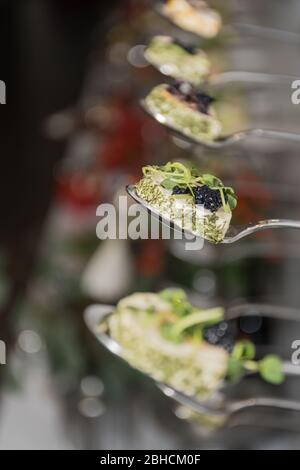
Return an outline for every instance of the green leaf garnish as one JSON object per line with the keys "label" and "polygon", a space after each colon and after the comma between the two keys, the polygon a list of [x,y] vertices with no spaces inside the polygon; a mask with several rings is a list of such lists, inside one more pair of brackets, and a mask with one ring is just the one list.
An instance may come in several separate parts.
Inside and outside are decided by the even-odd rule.
{"label": "green leaf garnish", "polygon": [[239,360],[237,360],[231,356],[228,361],[227,378],[231,381],[237,382],[243,376],[245,372],[244,369],[243,362]]}
{"label": "green leaf garnish", "polygon": [[168,339],[172,341],[178,342],[189,329],[188,335],[192,338],[202,341],[202,331],[204,327],[210,324],[218,323],[224,319],[224,309],[220,307],[209,309],[199,309],[191,305],[186,296],[184,290],[180,289],[165,289],[159,293],[159,296],[166,301],[170,303],[171,313],[176,315],[177,319],[174,321],[164,323],[160,326],[162,334]]}
{"label": "green leaf garnish", "polygon": [[154,166],[147,166],[143,168],[143,174],[146,176],[153,175],[153,176],[157,175],[163,178],[161,186],[171,191],[176,186],[189,189],[191,195],[194,197],[193,188],[199,185],[205,185],[214,190],[219,190],[222,202],[223,208],[226,212],[229,212],[235,208],[237,204],[237,199],[233,188],[224,186],[223,182],[215,176],[210,174],[205,174],[201,175],[195,167],[190,168],[179,162],[169,162],[162,167]]}
{"label": "green leaf garnish", "polygon": [[234,210],[235,209],[237,205],[237,201],[236,197],[231,194],[227,192],[227,196],[228,204],[231,210]]}
{"label": "green leaf garnish", "polygon": [[232,195],[230,196],[236,197],[235,194],[235,192],[233,188],[229,187],[225,187],[226,193],[228,195]]}
{"label": "green leaf garnish", "polygon": [[165,179],[160,183],[163,188],[170,190],[171,190],[178,184],[171,178],[167,178]]}
{"label": "green leaf garnish", "polygon": [[219,189],[220,194],[222,202],[222,205],[225,211],[226,212],[230,212],[230,208],[226,202],[226,201],[223,189]]}
{"label": "green leaf garnish", "polygon": [[217,308],[201,310],[196,311],[188,315],[174,324],[173,327],[173,331],[174,337],[180,336],[182,332],[189,328],[193,326],[200,325],[203,327],[212,324],[218,323],[224,319],[224,309],[218,306]]}
{"label": "green leaf garnish", "polygon": [[262,360],[258,361],[253,360],[255,356],[255,347],[253,343],[247,340],[243,340],[236,343],[228,362],[228,368],[227,377],[231,380],[238,380],[246,372],[259,373],[264,380],[273,384],[280,384],[285,380],[281,359],[275,355],[267,355]]}
{"label": "green leaf garnish", "polygon": [[236,343],[232,352],[232,357],[237,360],[249,360],[254,359],[255,355],[255,347],[253,343],[251,341],[247,340],[241,340]]}
{"label": "green leaf garnish", "polygon": [[167,301],[171,303],[172,310],[177,316],[181,317],[190,314],[194,309],[194,308],[187,299],[185,292],[181,289],[166,289],[160,292],[160,297]]}
{"label": "green leaf garnish", "polygon": [[203,184],[205,184],[210,187],[213,188],[223,187],[223,184],[221,180],[213,175],[209,174],[203,174],[201,177]]}
{"label": "green leaf garnish", "polygon": [[237,381],[244,375],[247,370],[251,370],[253,372],[257,371],[257,363],[253,360],[255,356],[255,346],[251,341],[247,340],[241,340],[236,343],[230,356],[228,363],[228,368],[227,375],[228,379],[233,381]]}
{"label": "green leaf garnish", "polygon": [[167,301],[174,302],[180,302],[187,299],[186,294],[184,290],[183,289],[179,289],[169,288],[170,289],[165,289],[160,292],[159,295],[161,298]]}
{"label": "green leaf garnish", "polygon": [[175,343],[180,343],[182,339],[181,336],[178,336],[174,335],[173,329],[173,325],[169,323],[162,323],[164,324],[160,325],[160,331],[163,337],[169,341],[171,341]]}
{"label": "green leaf garnish", "polygon": [[259,368],[259,372],[262,378],[268,382],[275,384],[280,384],[284,381],[284,377],[282,361],[278,356],[274,355],[266,355],[258,364]]}

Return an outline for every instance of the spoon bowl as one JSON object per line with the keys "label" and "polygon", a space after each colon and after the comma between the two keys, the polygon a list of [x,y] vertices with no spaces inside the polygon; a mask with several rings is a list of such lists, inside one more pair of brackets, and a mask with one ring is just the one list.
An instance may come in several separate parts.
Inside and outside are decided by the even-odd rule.
{"label": "spoon bowl", "polygon": [[[225,385],[210,398],[207,400],[202,401],[195,397],[187,395],[177,390],[165,383],[159,382],[149,375],[138,369],[135,369],[140,373],[151,379],[164,394],[179,404],[183,406],[187,407],[196,413],[207,418],[218,419],[215,423],[219,426],[224,425],[229,417],[243,410],[250,409],[257,407],[276,408],[284,410],[300,411],[300,402],[293,400],[274,397],[262,397],[258,396],[245,399],[227,399],[223,394],[224,390],[233,386]],[[132,368],[136,368],[127,362],[123,355],[122,346],[110,337],[108,323],[108,319],[114,309],[112,305],[92,305],[87,308],[84,313],[85,322],[91,332],[104,347]],[[300,321],[300,313],[294,309],[269,305],[257,305],[256,303],[255,308],[261,315],[265,317],[296,321]],[[236,306],[227,309],[225,313],[225,320],[230,321],[235,320],[243,316],[251,315],[253,311],[253,305],[247,303],[246,305]],[[283,362],[283,370],[287,376],[300,376],[300,367],[287,362]]]}

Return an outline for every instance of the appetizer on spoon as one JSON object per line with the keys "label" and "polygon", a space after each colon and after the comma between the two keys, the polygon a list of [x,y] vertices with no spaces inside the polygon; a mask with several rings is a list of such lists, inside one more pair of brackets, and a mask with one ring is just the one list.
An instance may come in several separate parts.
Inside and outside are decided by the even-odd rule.
{"label": "appetizer on spoon", "polygon": [[224,124],[224,118],[222,123],[216,105],[214,98],[200,90],[193,87],[190,83],[178,81],[170,85],[166,84],[161,84],[153,88],[142,103],[143,109],[158,122],[178,134],[191,144],[201,144],[209,148],[217,149],[243,140],[250,136],[300,142],[300,134],[292,132],[255,128],[235,131],[225,136],[222,128]]}
{"label": "appetizer on spoon", "polygon": [[[188,301],[184,292],[180,289],[167,289],[157,294],[149,293],[140,293],[134,294],[120,301],[116,308],[109,305],[90,305],[85,312],[86,324],[102,345],[115,355],[154,380],[156,384],[166,395],[182,405],[187,406],[205,419],[202,423],[206,429],[212,429],[224,425],[230,416],[242,410],[261,406],[296,411],[300,411],[300,402],[277,397],[257,396],[239,399],[227,398],[227,385],[231,384],[235,387],[245,375],[255,374],[271,384],[280,385],[287,376],[300,376],[299,367],[283,361],[276,355],[270,354],[255,361],[256,351],[254,345],[249,341],[236,341],[236,321],[242,316],[253,314],[253,305],[235,306],[226,310],[224,320],[222,307],[207,309],[193,307]],[[264,316],[294,321],[299,321],[299,312],[267,305],[255,305],[255,310]]]}
{"label": "appetizer on spoon", "polygon": [[146,60],[164,75],[177,79],[186,81],[196,86],[200,85],[208,76],[210,72],[211,66],[208,56],[203,50],[195,47],[186,46],[178,42],[170,36],[155,36],[151,40],[144,53]]}
{"label": "appetizer on spoon", "polygon": [[205,51],[196,46],[180,42],[172,37],[164,35],[157,35],[152,38],[144,51],[144,56],[147,61],[164,75],[172,78],[176,80],[185,81],[196,87],[200,85],[204,82],[208,82],[211,85],[220,85],[232,82],[240,83],[247,82],[251,83],[284,84],[289,85],[298,77],[288,75],[241,71],[227,71],[216,74],[212,72],[212,65],[209,57]]}
{"label": "appetizer on spoon", "polygon": [[173,22],[177,26],[182,29],[208,39],[215,37],[220,32],[222,25],[222,19],[219,13],[215,10],[209,7],[205,1],[199,0],[166,0],[165,2],[158,4],[157,8],[159,12]]}
{"label": "appetizer on spoon", "polygon": [[272,219],[260,221],[254,224],[250,224],[240,227],[231,227],[232,210],[237,206],[237,198],[232,188],[224,186],[221,180],[212,175],[199,173],[196,168],[191,169],[179,162],[173,162],[160,167],[156,166],[148,166],[143,168],[143,178],[135,185],[130,185],[126,188],[129,195],[163,223],[176,231],[183,232],[184,234],[203,238],[213,243],[231,244],[256,232],[268,229],[283,228],[295,228],[300,229],[300,220]]}
{"label": "appetizer on spoon", "polygon": [[220,243],[224,238],[229,227],[233,210],[237,203],[235,193],[232,188],[224,186],[221,180],[212,175],[206,174],[201,175],[195,167],[191,169],[179,162],[169,163],[163,166],[147,166],[143,168],[143,177],[134,187],[128,187],[127,190],[132,197],[152,212],[178,227],[210,241],[214,243]]}
{"label": "appetizer on spoon", "polygon": [[295,32],[285,31],[274,28],[267,27],[254,24],[240,23],[234,23],[227,25],[223,25],[223,19],[220,14],[216,9],[210,7],[206,1],[202,0],[161,0],[156,3],[155,8],[157,12],[182,30],[189,32],[205,39],[210,39],[214,38],[222,33],[229,34],[246,34],[265,39],[269,39],[283,41],[289,43],[298,43],[300,40],[299,34]]}
{"label": "appetizer on spoon", "polygon": [[213,142],[219,138],[221,134],[222,128],[221,122],[216,115],[216,112],[213,106],[213,98],[205,93],[195,89],[188,82],[176,82],[171,85],[162,84],[155,87],[144,100],[144,108],[150,114],[160,123],[182,134],[193,142],[203,143],[208,144]]}
{"label": "appetizer on spoon", "polygon": [[[208,399],[226,383],[239,381],[245,374],[257,373],[268,382],[280,385],[284,380],[284,365],[278,356],[271,354],[256,360],[255,344],[247,340],[236,341],[236,327],[234,323],[229,323],[224,320],[224,309],[220,307],[205,309],[193,306],[188,300],[184,291],[180,289],[167,289],[157,293],[136,293],[121,300],[115,308],[107,306],[105,318],[98,318],[98,325],[92,325],[95,334],[106,334],[107,345],[111,351],[120,356],[133,367],[150,376],[155,380],[189,396],[204,400]],[[90,325],[92,319],[87,317],[87,321]]]}

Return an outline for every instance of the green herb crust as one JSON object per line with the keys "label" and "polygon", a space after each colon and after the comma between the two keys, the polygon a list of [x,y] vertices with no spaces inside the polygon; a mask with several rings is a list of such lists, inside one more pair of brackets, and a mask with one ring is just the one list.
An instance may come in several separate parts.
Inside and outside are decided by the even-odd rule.
{"label": "green herb crust", "polygon": [[156,36],[151,41],[145,52],[145,57],[148,61],[150,63],[156,67],[163,73],[176,79],[181,79],[189,82],[195,85],[200,85],[208,75],[210,68],[210,63],[205,53],[201,50],[197,50],[193,53],[186,50],[178,44],[174,43],[173,39],[166,36]]}

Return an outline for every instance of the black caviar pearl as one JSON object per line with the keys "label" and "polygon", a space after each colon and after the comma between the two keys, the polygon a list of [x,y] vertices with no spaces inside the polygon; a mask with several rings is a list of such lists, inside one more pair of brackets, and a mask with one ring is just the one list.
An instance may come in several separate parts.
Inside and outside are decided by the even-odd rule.
{"label": "black caviar pearl", "polygon": [[183,101],[196,107],[201,113],[205,114],[209,114],[209,106],[215,99],[205,93],[195,89],[190,83],[182,81],[177,80],[167,88],[170,93],[175,96],[179,99]]}
{"label": "black caviar pearl", "polygon": [[187,52],[191,54],[194,54],[196,51],[196,47],[192,45],[183,43],[175,39],[173,40],[173,44],[175,44],[179,46]]}
{"label": "black caviar pearl", "polygon": [[237,332],[235,323],[230,322],[230,323],[223,321],[222,322],[205,328],[203,332],[203,336],[206,341],[210,344],[223,347],[228,353],[232,352],[234,344],[234,340]]}
{"label": "black caviar pearl", "polygon": [[[195,204],[204,205],[204,207],[212,212],[216,212],[222,205],[222,201],[221,197],[220,192],[219,190],[215,190],[210,188],[206,185],[201,185],[203,186],[198,186],[193,189],[193,191],[195,199]],[[227,200],[227,196],[225,194],[225,201]]]}
{"label": "black caviar pearl", "polygon": [[178,195],[189,194],[190,192],[188,188],[184,188],[177,186],[176,185],[173,189],[172,194],[174,195]]}
{"label": "black caviar pearl", "polygon": [[197,92],[196,94],[197,106],[199,111],[204,114],[208,114],[208,111],[209,107],[214,100],[213,98],[205,93],[201,92]]}

